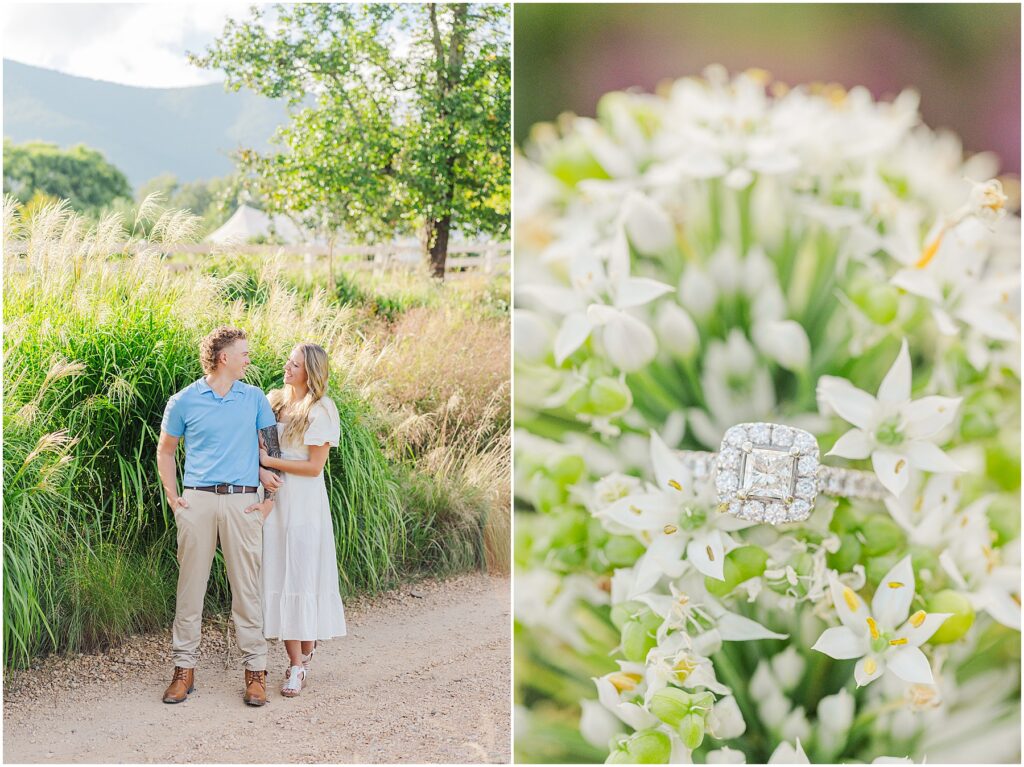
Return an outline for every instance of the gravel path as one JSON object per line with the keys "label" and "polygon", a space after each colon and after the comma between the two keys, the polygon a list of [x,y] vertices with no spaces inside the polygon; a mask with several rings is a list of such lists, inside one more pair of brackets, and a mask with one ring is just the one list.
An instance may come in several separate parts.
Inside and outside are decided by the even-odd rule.
{"label": "gravel path", "polygon": [[32,670],[8,673],[4,685],[4,763],[216,762],[235,763],[453,763],[510,761],[510,580],[472,574],[448,581],[424,581],[374,599],[346,605],[349,636],[319,645],[306,690],[295,700],[278,694],[286,661],[282,644],[270,642],[267,706],[255,709],[242,704],[243,676],[232,632],[226,642],[223,624],[206,623],[203,633],[203,655],[196,672],[196,689],[183,704],[165,705],[160,700],[172,672],[169,632],[134,637],[107,654],[48,659]]}

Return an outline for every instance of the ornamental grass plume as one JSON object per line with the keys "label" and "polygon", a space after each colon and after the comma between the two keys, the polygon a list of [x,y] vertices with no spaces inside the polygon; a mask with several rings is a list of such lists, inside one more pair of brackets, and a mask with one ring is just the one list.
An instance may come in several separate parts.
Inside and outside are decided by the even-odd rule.
{"label": "ornamental grass plume", "polygon": [[[965,156],[956,137],[924,126],[913,91],[879,102],[865,89],[816,84],[787,87],[757,69],[731,76],[719,66],[650,94],[631,91],[604,95],[594,120],[565,114],[553,125],[537,125],[516,162],[515,410],[517,755],[520,760],[743,763],[838,761],[1018,762],[1020,758],[1020,226],[1017,181],[1000,177],[992,154]],[[759,483],[798,514],[772,514],[758,502],[720,501]],[[685,451],[716,451],[729,431],[725,453],[745,452],[751,459],[727,455],[705,460]],[[778,481],[779,465],[793,473],[788,487]]]}

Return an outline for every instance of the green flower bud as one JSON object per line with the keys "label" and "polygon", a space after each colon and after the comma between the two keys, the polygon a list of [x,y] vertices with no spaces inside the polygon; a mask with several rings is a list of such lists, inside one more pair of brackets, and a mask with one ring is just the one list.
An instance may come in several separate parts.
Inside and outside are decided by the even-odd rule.
{"label": "green flower bud", "polygon": [[612,535],[604,546],[605,554],[610,565],[614,567],[628,567],[633,565],[645,551],[644,545],[632,537]]}
{"label": "green flower bud", "polygon": [[858,304],[864,313],[875,323],[879,325],[886,325],[896,318],[899,307],[899,294],[897,289],[888,283],[874,283],[863,296],[862,301]]}
{"label": "green flower bud", "polygon": [[1019,537],[1021,530],[1021,521],[1019,507],[1012,497],[1000,496],[993,501],[986,512],[991,528],[996,534],[995,546],[1001,546]]}
{"label": "green flower bud", "polygon": [[685,716],[690,713],[693,705],[693,696],[678,688],[669,686],[660,690],[653,695],[648,708],[653,715],[670,726],[675,728],[679,726]]}
{"label": "green flower bud", "polygon": [[577,547],[587,539],[587,531],[588,517],[585,511],[575,509],[567,509],[554,518],[551,536],[552,547],[566,546]]}
{"label": "green flower bud", "polygon": [[549,513],[557,506],[564,502],[566,496],[562,487],[545,473],[539,472],[530,479],[530,488],[537,510],[543,513]]}
{"label": "green flower bud", "polygon": [[703,741],[705,730],[705,719],[703,713],[690,713],[685,716],[679,726],[679,733],[684,744],[688,749],[693,750],[699,747]]}
{"label": "green flower bud", "polygon": [[582,385],[572,393],[566,403],[566,408],[572,412],[579,413],[593,414],[590,402],[589,391],[589,387]]}
{"label": "green flower bud", "polygon": [[635,601],[622,602],[611,607],[610,617],[613,624],[617,629],[622,630],[626,622],[634,618],[644,606],[641,602]]}
{"label": "green flower bud", "polygon": [[931,613],[952,613],[939,628],[929,641],[934,644],[941,644],[954,642],[963,637],[974,623],[975,612],[968,598],[962,593],[949,589],[938,592],[926,601],[927,611]]}
{"label": "green flower bud", "polygon": [[723,569],[724,580],[719,580],[708,576],[704,577],[705,586],[712,595],[718,597],[724,596],[733,590],[736,586],[745,581],[763,574],[766,566],[768,555],[764,550],[756,546],[743,546],[734,549],[726,554]]}
{"label": "green flower bud", "polygon": [[890,551],[903,544],[905,537],[903,531],[896,522],[886,514],[876,514],[867,518],[861,528],[865,541],[863,545],[865,553],[869,556],[876,556]]}
{"label": "green flower bud", "polygon": [[621,743],[616,751],[610,755],[606,763],[619,764],[667,764],[671,753],[671,742],[667,734],[656,730],[644,730],[635,733],[627,740]]}
{"label": "green flower bud", "polygon": [[912,567],[918,583],[923,583],[925,580],[922,575],[922,571],[929,571],[933,578],[942,571],[937,556],[930,548],[919,546],[911,546],[908,553],[912,556]]}
{"label": "green flower bud", "polygon": [[643,663],[648,653],[656,644],[656,637],[640,620],[634,619],[626,622],[622,628],[621,641],[623,653],[627,660],[638,663]]}
{"label": "green flower bud", "polygon": [[591,178],[598,179],[605,179],[609,178],[608,174],[595,158],[580,136],[568,136],[559,144],[547,163],[547,168],[550,173],[569,186],[574,186],[580,181]]}
{"label": "green flower bud", "polygon": [[549,461],[547,468],[549,475],[560,484],[564,486],[572,485],[579,481],[585,470],[585,463],[582,457],[578,455],[564,455]]}
{"label": "green flower bud", "polygon": [[617,379],[603,376],[592,383],[589,390],[589,398],[592,412],[598,415],[612,415],[626,410],[632,404],[632,395],[628,386],[623,382]]}
{"label": "green flower bud", "polygon": [[986,450],[986,473],[999,484],[1001,488],[1007,491],[1017,490],[1021,484],[1021,457],[1019,447],[1001,444],[989,446]]}
{"label": "green flower bud", "polygon": [[862,546],[858,538],[851,531],[840,534],[840,545],[837,551],[827,555],[827,563],[828,567],[843,573],[852,571],[853,566],[860,561],[862,553]]}
{"label": "green flower bud", "polygon": [[854,512],[852,507],[849,501],[845,499],[840,499],[835,508],[830,525],[830,530],[839,533],[854,532],[860,528],[860,520]]}
{"label": "green flower bud", "polygon": [[998,432],[999,424],[996,419],[1002,408],[1000,395],[991,389],[986,388],[978,391],[965,399],[962,406],[962,417],[960,426],[961,436],[966,440],[972,441],[992,436]]}

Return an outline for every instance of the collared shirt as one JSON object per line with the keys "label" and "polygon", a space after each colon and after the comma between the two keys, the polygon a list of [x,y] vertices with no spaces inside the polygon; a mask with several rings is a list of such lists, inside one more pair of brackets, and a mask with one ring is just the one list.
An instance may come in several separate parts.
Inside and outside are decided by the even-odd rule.
{"label": "collared shirt", "polygon": [[185,438],[185,464],[184,485],[205,486],[223,483],[252,486],[259,485],[259,450],[257,430],[276,424],[276,419],[267,397],[259,387],[236,381],[224,397],[219,397],[203,377],[172,396],[165,407],[161,429],[170,435]]}

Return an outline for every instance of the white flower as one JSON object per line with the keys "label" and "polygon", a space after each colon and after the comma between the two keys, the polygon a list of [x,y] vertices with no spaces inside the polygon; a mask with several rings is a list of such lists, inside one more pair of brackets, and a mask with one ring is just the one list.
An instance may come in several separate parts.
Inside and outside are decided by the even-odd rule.
{"label": "white flower", "polygon": [[841,437],[827,454],[852,459],[871,458],[875,472],[883,485],[895,495],[900,495],[908,484],[910,467],[932,472],[958,472],[962,469],[933,442],[955,419],[961,399],[939,396],[929,396],[911,401],[911,365],[907,343],[904,339],[898,356],[879,387],[877,398],[855,387],[848,380],[824,375],[818,382],[818,403],[830,408],[855,427]]}
{"label": "white flower", "polygon": [[595,512],[596,517],[611,524],[612,532],[629,532],[647,544],[647,552],[636,562],[633,598],[649,590],[663,577],[675,578],[682,574],[684,567],[683,556],[705,575],[722,580],[725,554],[734,545],[727,532],[749,527],[751,523],[726,514],[709,511],[713,503],[708,482],[698,483],[675,453],[668,448],[656,432],[651,431],[650,454],[656,481],[643,492],[631,493],[604,509]]}
{"label": "white flower", "polygon": [[675,229],[671,220],[663,208],[646,196],[638,192],[633,192],[628,195],[624,204],[623,215],[625,230],[629,240],[639,252],[647,254],[659,254],[675,246]]}
{"label": "white flower", "polygon": [[765,322],[755,321],[752,330],[754,341],[763,353],[781,366],[789,370],[797,371],[806,369],[810,360],[810,343],[804,328],[795,320],[770,320]]}
{"label": "white flower", "polygon": [[698,330],[692,318],[683,308],[673,301],[664,301],[659,308],[656,319],[656,326],[661,345],[684,359],[690,358],[697,350],[700,342]]}
{"label": "white flower", "polygon": [[602,328],[602,339],[606,356],[621,370],[628,372],[641,368],[653,359],[657,348],[654,334],[646,324],[628,311],[673,290],[670,286],[652,279],[629,276],[629,250],[624,233],[620,230],[611,244],[607,261],[590,253],[578,254],[571,259],[569,275],[573,288],[537,284],[524,287],[521,293],[549,311],[565,316],[554,341],[555,362],[559,366],[588,339],[595,328]]}
{"label": "white flower", "polygon": [[515,348],[516,356],[525,361],[534,363],[544,361],[550,349],[554,330],[550,322],[538,313],[523,309],[515,308],[513,312],[513,331],[515,335]]}
{"label": "white flower", "polygon": [[795,747],[784,741],[775,750],[769,759],[767,764],[808,764],[810,763],[803,749],[799,738],[797,738]]}
{"label": "white flower", "polygon": [[643,694],[644,678],[644,669],[642,664],[619,661],[620,670],[592,680],[597,686],[599,703],[633,729],[640,730],[655,726],[660,723],[657,718],[634,700]]}
{"label": "white flower", "polygon": [[893,519],[908,533],[908,543],[929,547],[938,547],[944,540],[960,499],[957,476],[949,474],[935,474],[924,479],[924,475],[917,472],[916,480],[910,482],[898,497],[892,496],[885,498],[885,503]]}
{"label": "white flower", "polygon": [[970,182],[972,186],[968,202],[969,213],[990,224],[997,221],[1006,215],[1006,205],[1008,198],[1003,192],[1002,183],[997,179],[991,179],[984,182]]}
{"label": "white flower", "polygon": [[841,584],[835,574],[829,579],[834,607],[842,625],[825,630],[812,648],[836,659],[859,659],[854,672],[858,687],[865,685],[882,675],[886,668],[905,682],[930,684],[934,683],[932,671],[920,645],[931,637],[951,614],[947,613],[927,613],[921,609],[907,618],[916,587],[910,557],[906,556],[882,578],[873,597],[870,610],[852,589]]}

